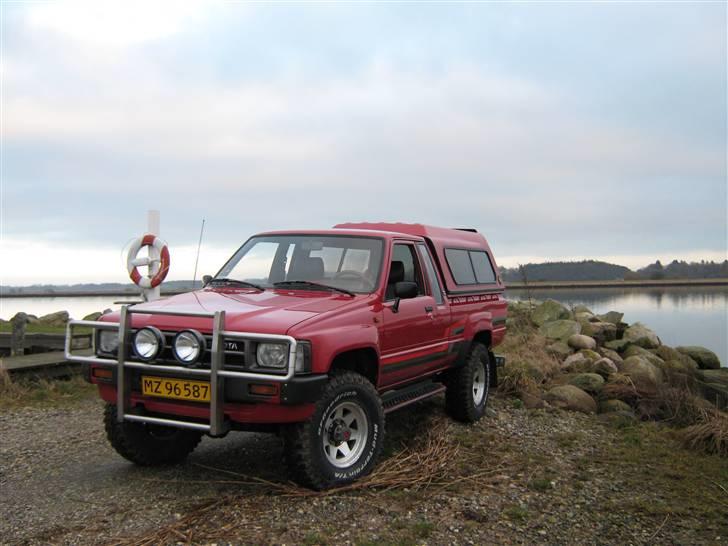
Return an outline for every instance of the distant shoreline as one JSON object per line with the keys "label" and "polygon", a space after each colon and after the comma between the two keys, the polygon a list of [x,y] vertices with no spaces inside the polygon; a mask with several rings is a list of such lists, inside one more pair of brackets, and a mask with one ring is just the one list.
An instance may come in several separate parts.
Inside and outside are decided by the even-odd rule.
{"label": "distant shoreline", "polygon": [[521,282],[517,282],[506,283],[506,290],[511,289],[517,289],[521,290],[527,288],[532,290],[553,289],[586,288],[621,288],[644,287],[662,287],[707,286],[728,286],[728,278],[716,278],[714,279],[690,279],[634,280],[596,281],[536,281],[525,283]]}
{"label": "distant shoreline", "polygon": [[[728,286],[728,278],[721,278],[717,279],[684,279],[605,281],[536,281],[527,283],[519,282],[506,283],[506,289],[521,290],[528,288],[532,290],[582,288],[612,288],[667,287]],[[51,297],[115,297],[138,298],[142,297],[138,292],[118,291],[55,291],[51,292],[47,291],[29,292],[10,294],[4,293],[0,294],[0,299],[18,298]],[[170,290],[162,292],[162,296],[169,296],[181,294],[192,290]]]}

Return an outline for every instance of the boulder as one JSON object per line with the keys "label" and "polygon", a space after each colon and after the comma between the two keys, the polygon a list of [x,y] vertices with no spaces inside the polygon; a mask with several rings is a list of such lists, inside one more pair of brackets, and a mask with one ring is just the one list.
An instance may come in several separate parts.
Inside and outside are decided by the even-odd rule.
{"label": "boulder", "polygon": [[609,322],[595,321],[581,322],[582,330],[582,334],[593,337],[602,344],[606,342],[615,340],[617,335],[617,327]]}
{"label": "boulder", "polygon": [[598,316],[601,321],[613,324],[615,327],[620,324],[623,318],[624,314],[614,311],[609,312]]}
{"label": "boulder", "polygon": [[593,312],[586,306],[582,304],[579,304],[573,307],[573,311],[575,314],[582,313],[586,313],[593,316]]}
{"label": "boulder", "polygon": [[565,342],[557,341],[546,347],[546,351],[550,354],[560,359],[564,359],[571,355],[573,351]]}
{"label": "boulder", "polygon": [[575,320],[579,322],[599,321],[599,319],[589,312],[575,312],[574,315]]}
{"label": "boulder", "polygon": [[568,319],[571,315],[568,309],[562,304],[554,300],[549,299],[539,305],[533,310],[531,318],[536,325],[541,326],[547,323],[561,320],[562,319]]}
{"label": "boulder", "polygon": [[700,369],[719,369],[722,367],[719,359],[715,353],[706,348],[698,346],[683,346],[675,348],[680,352],[690,357],[696,362]]}
{"label": "boulder", "polygon": [[602,401],[599,405],[599,409],[600,413],[606,413],[621,412],[632,413],[632,408],[626,403],[620,400],[613,399]]}
{"label": "boulder", "polygon": [[679,361],[683,363],[685,369],[690,370],[690,369],[694,370],[698,369],[698,364],[689,356],[675,349],[665,345],[662,345],[652,351],[652,352],[665,361]]}
{"label": "boulder", "polygon": [[539,332],[546,338],[554,340],[567,340],[572,335],[580,333],[581,329],[579,323],[571,320],[555,320],[557,321],[547,322],[540,327]]}
{"label": "boulder", "polygon": [[573,385],[561,385],[552,388],[544,394],[544,399],[554,407],[586,413],[595,413],[597,408],[595,400],[583,390]]}
{"label": "boulder", "polygon": [[83,318],[83,320],[92,321],[96,321],[102,316],[102,312],[95,312],[87,315]]}
{"label": "boulder", "polygon": [[595,373],[579,373],[569,378],[568,383],[581,389],[586,392],[595,394],[601,391],[605,382],[603,377]]}
{"label": "boulder", "polygon": [[631,356],[624,360],[620,366],[619,371],[627,375],[632,379],[636,386],[646,389],[655,389],[662,381],[662,372],[660,368],[641,356]]}
{"label": "boulder", "polygon": [[43,316],[39,318],[39,323],[44,325],[51,326],[64,326],[69,320],[69,315],[67,311],[59,311],[57,312],[51,313]]}
{"label": "boulder", "polygon": [[10,323],[14,325],[23,326],[30,322],[30,316],[23,312],[18,312],[10,319]]}
{"label": "boulder", "polygon": [[605,347],[614,351],[621,352],[625,350],[631,343],[629,340],[623,339],[617,339],[619,340],[609,341],[604,343],[604,347]]}
{"label": "boulder", "polygon": [[656,333],[643,324],[638,322],[629,327],[624,331],[623,340],[627,340],[633,344],[640,346],[647,349],[653,349],[658,347],[662,344]]}
{"label": "boulder", "polygon": [[593,362],[595,362],[601,358],[601,355],[595,351],[587,349],[582,349],[579,353],[585,356],[591,360]]}
{"label": "boulder", "polygon": [[579,334],[574,334],[568,338],[567,342],[569,346],[577,350],[582,349],[588,349],[592,350],[596,349],[597,345],[596,341],[592,338],[588,336]]}
{"label": "boulder", "polygon": [[705,399],[713,403],[720,409],[724,410],[728,409],[728,368],[722,368],[715,370],[702,370],[696,373],[699,378],[699,385],[701,393]]}
{"label": "boulder", "polygon": [[615,351],[604,347],[598,349],[599,354],[611,360],[613,363],[618,364],[622,362],[623,358]]}
{"label": "boulder", "polygon": [[583,350],[567,358],[562,364],[562,370],[568,373],[589,373],[594,372],[594,365],[600,356],[598,354],[596,359],[592,357],[593,351]]}
{"label": "boulder", "polygon": [[664,360],[652,352],[645,349],[639,346],[635,345],[630,345],[622,354],[623,358],[628,358],[632,356],[640,356],[646,359],[658,367],[662,367],[664,364]]}
{"label": "boulder", "polygon": [[610,359],[606,357],[598,359],[594,364],[594,372],[598,374],[606,379],[611,375],[618,372],[618,368],[616,364]]}

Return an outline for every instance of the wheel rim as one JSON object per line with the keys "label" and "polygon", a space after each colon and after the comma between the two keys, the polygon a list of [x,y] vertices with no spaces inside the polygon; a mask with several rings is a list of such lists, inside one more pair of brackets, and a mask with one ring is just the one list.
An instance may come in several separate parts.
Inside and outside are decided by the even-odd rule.
{"label": "wheel rim", "polygon": [[478,361],[475,366],[472,389],[473,397],[473,401],[476,406],[479,406],[484,400],[487,390],[485,366],[482,361]]}
{"label": "wheel rim", "polygon": [[329,463],[338,468],[348,467],[356,463],[363,453],[368,437],[368,420],[365,412],[359,405],[351,402],[342,402],[331,410],[325,420],[322,442],[324,453]]}

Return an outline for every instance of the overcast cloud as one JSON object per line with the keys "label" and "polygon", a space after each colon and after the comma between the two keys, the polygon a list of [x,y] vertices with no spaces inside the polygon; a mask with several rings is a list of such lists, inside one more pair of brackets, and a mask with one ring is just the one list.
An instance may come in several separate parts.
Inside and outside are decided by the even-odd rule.
{"label": "overcast cloud", "polygon": [[2,280],[5,284],[125,280],[118,253],[131,237],[142,234],[147,209],[161,210],[163,236],[171,243],[173,279],[190,278],[201,218],[208,219],[200,269],[211,273],[252,233],[268,229],[324,228],[343,221],[388,220],[475,227],[486,233],[501,263],[509,265],[532,259],[605,257],[635,267],[657,258],[727,259],[726,147],[726,3],[625,3],[479,4],[319,4],[127,3],[2,4]]}

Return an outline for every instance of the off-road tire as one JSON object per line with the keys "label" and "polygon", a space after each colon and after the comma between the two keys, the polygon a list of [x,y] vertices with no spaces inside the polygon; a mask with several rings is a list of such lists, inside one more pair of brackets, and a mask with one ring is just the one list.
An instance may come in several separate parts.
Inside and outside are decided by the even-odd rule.
{"label": "off-road tire", "polygon": [[[446,406],[448,414],[455,419],[467,423],[477,422],[483,415],[487,404],[490,387],[490,373],[492,365],[487,347],[481,343],[473,342],[464,364],[451,372],[446,384]],[[482,375],[484,371],[484,393],[480,402],[476,403],[474,392],[474,380],[479,370]]]}
{"label": "off-road tire", "polygon": [[[304,422],[290,425],[283,430],[286,462],[291,478],[302,486],[318,490],[326,489],[350,483],[369,474],[375,465],[383,446],[385,426],[385,418],[381,399],[371,382],[361,375],[353,372],[344,372],[332,376],[316,403],[314,412],[310,419]],[[327,457],[323,444],[331,429],[326,426],[331,416],[343,404],[353,404],[359,407],[366,417],[367,438],[363,441],[360,455],[348,467],[340,468],[333,465]]]}
{"label": "off-road tire", "polygon": [[121,456],[134,463],[141,466],[150,466],[169,465],[181,462],[194,450],[201,440],[202,433],[194,430],[172,428],[133,422],[117,422],[116,406],[107,403],[104,414],[104,423],[108,440],[112,446]]}

